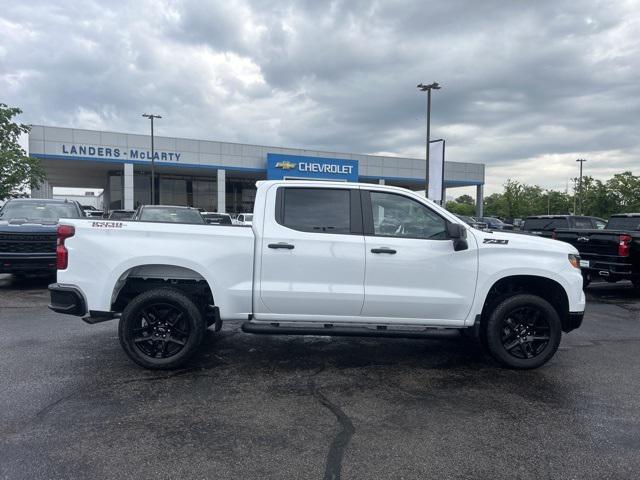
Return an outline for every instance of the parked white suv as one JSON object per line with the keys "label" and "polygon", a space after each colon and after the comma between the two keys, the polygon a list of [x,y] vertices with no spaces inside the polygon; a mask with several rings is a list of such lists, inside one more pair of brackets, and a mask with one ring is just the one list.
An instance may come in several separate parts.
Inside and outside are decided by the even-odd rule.
{"label": "parked white suv", "polygon": [[561,242],[531,236],[474,230],[434,203],[408,190],[382,185],[299,181],[258,181],[252,228],[245,228],[136,221],[109,222],[86,219],[62,220],[58,232],[58,283],[50,285],[52,310],[81,316],[90,324],[119,317],[119,336],[122,347],[134,362],[146,368],[161,369],[181,366],[196,350],[208,325],[219,329],[223,320],[243,320],[242,330],[249,333],[418,337],[438,329],[459,329],[478,336],[491,354],[504,365],[516,368],[535,368],[547,362],[557,350],[562,334],[580,326],[586,304],[576,248]]}
{"label": "parked white suv", "polygon": [[238,225],[252,225],[253,218],[253,214],[240,214],[236,217],[236,221]]}

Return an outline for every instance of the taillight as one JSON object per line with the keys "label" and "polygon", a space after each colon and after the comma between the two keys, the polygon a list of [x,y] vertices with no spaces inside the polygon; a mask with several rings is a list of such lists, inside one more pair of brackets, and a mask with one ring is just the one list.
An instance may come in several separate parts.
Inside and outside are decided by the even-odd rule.
{"label": "taillight", "polygon": [[624,257],[629,256],[630,249],[629,245],[632,239],[631,235],[623,234],[619,236],[618,256],[622,256]]}
{"label": "taillight", "polygon": [[68,225],[58,225],[57,230],[56,257],[56,268],[59,270],[63,270],[67,268],[68,264],[68,251],[64,245],[65,239],[74,236],[75,232],[75,227]]}
{"label": "taillight", "polygon": [[553,239],[557,239],[557,234],[555,230],[553,231],[552,232],[551,238]]}

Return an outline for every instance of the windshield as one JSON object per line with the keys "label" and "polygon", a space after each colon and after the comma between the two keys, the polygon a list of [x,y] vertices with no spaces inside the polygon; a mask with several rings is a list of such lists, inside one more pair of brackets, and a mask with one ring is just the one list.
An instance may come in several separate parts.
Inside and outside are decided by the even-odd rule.
{"label": "windshield", "polygon": [[17,219],[38,220],[47,220],[56,221],[61,218],[79,218],[79,214],[74,204],[70,203],[54,203],[26,201],[16,201],[6,204],[0,215],[3,220]]}
{"label": "windshield", "polygon": [[155,208],[146,207],[142,209],[140,220],[144,221],[157,222],[184,223],[199,224],[205,223],[201,215],[197,210],[184,208],[173,208],[169,207]]}
{"label": "windshield", "polygon": [[494,224],[502,224],[504,223],[500,220],[496,218],[490,217],[485,217],[482,219],[486,221]]}
{"label": "windshield", "polygon": [[630,230],[635,231],[640,230],[640,217],[611,217],[606,225],[606,229],[613,230]]}

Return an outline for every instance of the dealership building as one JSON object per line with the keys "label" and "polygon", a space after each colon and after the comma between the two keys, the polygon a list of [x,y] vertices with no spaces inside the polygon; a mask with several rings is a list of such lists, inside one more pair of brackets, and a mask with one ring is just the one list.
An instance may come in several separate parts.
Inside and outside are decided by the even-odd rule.
{"label": "dealership building", "polygon": [[[336,152],[154,136],[155,203],[170,205],[190,205],[212,211],[235,213],[252,212],[257,180],[298,178],[387,184],[424,191],[425,159],[421,159]],[[46,173],[46,179],[40,187],[32,191],[32,197],[51,198],[55,187],[66,187],[103,189],[103,206],[104,210],[133,209],[142,204],[151,204],[151,136],[142,135],[33,125],[29,135],[29,155],[40,159]],[[443,188],[475,186],[477,203],[481,215],[485,169],[483,164],[452,162],[445,161]],[[432,142],[430,153],[435,158],[444,158],[444,141]]]}

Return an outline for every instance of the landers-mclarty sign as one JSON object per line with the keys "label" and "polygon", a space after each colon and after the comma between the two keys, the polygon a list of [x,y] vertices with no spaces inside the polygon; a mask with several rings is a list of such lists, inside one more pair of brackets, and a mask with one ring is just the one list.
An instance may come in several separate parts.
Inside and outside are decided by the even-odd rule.
{"label": "landers-mclarty sign", "polygon": [[[128,149],[113,147],[92,146],[86,145],[62,144],[62,152],[64,155],[84,157],[109,158],[116,159],[143,160],[150,160],[152,155],[150,150],[141,150],[133,148]],[[154,151],[154,160],[158,161],[179,162],[182,153],[171,152]]]}

